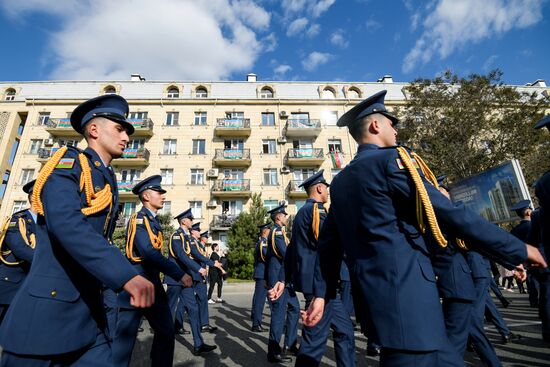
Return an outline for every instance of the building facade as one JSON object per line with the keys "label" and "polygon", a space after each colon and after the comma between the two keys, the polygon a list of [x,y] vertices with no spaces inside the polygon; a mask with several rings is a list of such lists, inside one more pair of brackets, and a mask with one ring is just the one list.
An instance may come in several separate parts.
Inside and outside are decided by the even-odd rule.
{"label": "building facade", "polygon": [[[254,74],[249,74],[246,81],[194,82],[147,81],[135,74],[130,81],[73,81],[0,83],[0,171],[2,178],[0,189],[0,219],[28,206],[26,195],[21,190],[23,185],[36,177],[41,167],[56,150],[65,145],[85,146],[85,140],[70,127],[70,114],[81,101],[106,93],[116,93],[126,98],[130,106],[129,119],[136,129],[123,156],[111,162],[116,171],[120,196],[121,226],[131,214],[139,209],[139,201],[130,189],[141,179],[154,174],[161,174],[167,191],[164,211],[176,214],[191,206],[197,220],[212,231],[214,241],[225,243],[227,231],[239,213],[248,207],[252,193],[261,193],[265,206],[272,209],[282,201],[287,201],[289,214],[293,214],[304,204],[306,194],[297,187],[306,178],[321,168],[325,169],[325,176],[330,181],[355,154],[356,144],[345,129],[336,126],[337,119],[362,99],[384,89],[389,90],[385,100],[390,109],[406,102],[405,83],[396,83],[388,76],[376,82],[260,82]],[[547,88],[540,84],[527,87],[542,92]]]}

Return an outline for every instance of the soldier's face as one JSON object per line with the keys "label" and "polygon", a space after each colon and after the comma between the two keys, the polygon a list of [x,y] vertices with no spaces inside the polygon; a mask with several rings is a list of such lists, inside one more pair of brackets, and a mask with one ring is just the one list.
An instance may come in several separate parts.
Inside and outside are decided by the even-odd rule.
{"label": "soldier's face", "polygon": [[152,190],[148,190],[149,192],[149,202],[153,208],[157,210],[162,209],[164,205],[165,198],[165,194]]}
{"label": "soldier's face", "polygon": [[382,115],[380,123],[380,133],[379,135],[383,142],[385,147],[393,146],[397,144],[397,132],[393,125],[392,121],[387,117]]}
{"label": "soldier's face", "polygon": [[187,217],[182,220],[182,224],[185,228],[190,229],[192,225],[192,220],[189,218]]}
{"label": "soldier's face", "polygon": [[103,119],[102,123],[98,124],[98,131],[100,135],[100,139],[98,139],[98,142],[106,152],[110,154],[113,158],[117,158],[121,156],[129,140],[129,138],[125,128],[121,125],[117,123],[107,119]]}

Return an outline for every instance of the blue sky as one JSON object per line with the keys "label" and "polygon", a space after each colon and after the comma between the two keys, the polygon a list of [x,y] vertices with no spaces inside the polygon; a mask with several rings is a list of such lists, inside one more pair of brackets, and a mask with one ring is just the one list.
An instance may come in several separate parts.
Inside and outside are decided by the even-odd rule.
{"label": "blue sky", "polygon": [[550,25],[549,21],[550,7],[547,0],[436,0],[426,1],[404,0],[381,1],[369,0],[195,0],[24,0],[20,1],[0,0],[0,30],[4,51],[0,63],[0,81],[53,80],[80,80],[129,79],[130,73],[140,73],[149,80],[243,80],[248,71],[258,74],[260,80],[374,81],[386,74],[392,75],[395,81],[407,82],[419,77],[433,77],[448,69],[465,76],[471,73],[483,74],[496,67],[503,71],[505,83],[521,85],[541,78],[550,83]]}

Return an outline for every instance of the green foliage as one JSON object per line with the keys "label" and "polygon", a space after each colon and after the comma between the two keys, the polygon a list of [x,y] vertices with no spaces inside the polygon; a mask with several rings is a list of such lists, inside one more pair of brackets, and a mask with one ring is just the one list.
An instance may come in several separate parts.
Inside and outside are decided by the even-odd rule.
{"label": "green foliage", "polygon": [[232,278],[243,279],[251,279],[253,272],[253,253],[255,245],[258,239],[258,225],[265,223],[267,212],[263,205],[261,194],[253,194],[252,199],[252,203],[248,212],[242,212],[232,226],[228,233],[228,245],[229,249],[228,260],[228,269]]}
{"label": "green foliage", "polygon": [[536,93],[519,92],[515,87],[506,86],[501,83],[502,74],[498,69],[486,75],[471,75],[467,78],[462,78],[448,71],[441,76],[433,79],[418,79],[407,87],[408,103],[396,111],[402,122],[397,139],[418,152],[426,161],[435,175],[446,174],[450,183],[470,176],[514,158],[519,160],[528,185],[531,186],[540,175],[550,168],[550,161],[545,158],[550,148],[550,142],[547,131],[534,130],[533,125],[542,117],[550,101],[547,97]]}

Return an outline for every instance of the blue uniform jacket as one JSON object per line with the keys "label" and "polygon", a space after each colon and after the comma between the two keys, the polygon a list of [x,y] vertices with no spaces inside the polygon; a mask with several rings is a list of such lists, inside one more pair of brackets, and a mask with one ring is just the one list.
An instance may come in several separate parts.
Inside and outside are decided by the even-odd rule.
{"label": "blue uniform jacket", "polygon": [[312,226],[314,205],[318,206],[320,221],[319,228],[322,228],[326,216],[326,212],[322,203],[318,203],[314,200],[308,198],[305,203],[295,216],[293,223],[291,240],[286,252],[285,259],[285,278],[292,283],[294,290],[307,294],[313,294],[313,285],[315,264],[317,256],[317,239],[314,238]]}
{"label": "blue uniform jacket", "polygon": [[267,259],[267,238],[261,237],[256,244],[253,256],[254,256],[254,269],[253,278],[263,280],[265,277],[265,261],[261,259]]}
{"label": "blue uniform jacket", "polygon": [[201,253],[201,251],[205,252],[206,251],[204,247],[200,242],[199,240],[191,236],[190,237],[190,241],[191,255],[195,262],[196,261],[201,267],[210,266],[214,266],[215,262]]}
{"label": "blue uniform jacket", "polygon": [[[163,254],[152,246],[147,230],[143,220],[148,220],[152,231],[156,236],[160,232],[162,232],[162,228],[156,217],[154,217],[148,209],[144,207],[137,213],[137,220],[136,231],[133,245],[134,255],[140,257],[143,261],[135,263],[131,261],[135,270],[141,275],[145,277],[153,283],[157,287],[162,287],[160,276],[161,272],[175,279],[181,279],[185,274],[183,270],[175,263],[163,256]],[[130,303],[130,295],[125,291],[118,294],[118,306],[125,308],[133,308]]]}
{"label": "blue uniform jacket", "polygon": [[435,254],[432,259],[432,263],[437,279],[437,285],[440,297],[446,299],[454,299],[468,301],[474,301],[476,297],[475,287],[473,281],[472,272],[464,255],[457,247],[452,239],[446,248],[436,249]]}
{"label": "blue uniform jacket", "polygon": [[[425,351],[439,349],[446,338],[445,326],[434,273],[430,258],[429,234],[424,235],[419,232],[416,215],[416,190],[409,173],[398,164],[398,153],[396,149],[380,149],[371,143],[359,146],[357,156],[333,180],[330,191],[332,200],[331,209],[324,224],[319,242],[315,286],[315,296],[329,297],[335,292],[343,251],[347,256],[351,276],[355,278],[366,309],[366,315],[373,334],[378,336],[381,346],[389,348]],[[427,190],[439,222],[465,241],[479,243],[481,247],[496,257],[518,264],[526,260],[527,255],[524,243],[460,205],[456,206],[423,178]]]}
{"label": "blue uniform jacket", "polygon": [[25,220],[26,234],[27,240],[36,232],[35,227],[35,223],[30,212],[26,209],[15,213],[12,215],[2,247],[2,251],[12,251],[9,255],[4,257],[8,262],[13,263],[23,261],[17,265],[10,265],[0,262],[0,304],[10,304],[25,277],[29,271],[34,252],[33,248],[27,245],[21,234],[19,226],[19,219]]}
{"label": "blue uniform jacket", "polygon": [[277,224],[275,224],[268,235],[268,241],[267,256],[265,272],[265,277],[267,284],[269,290],[279,281],[285,281],[284,265],[284,261],[287,245],[285,241],[281,227]]}
{"label": "blue uniform jacket", "polygon": [[96,341],[98,329],[105,330],[106,321],[101,290],[103,284],[116,291],[137,274],[118,249],[109,242],[117,219],[118,194],[115,176],[102,163],[96,152],[89,148],[84,151],[92,171],[93,188],[102,189],[109,183],[112,191],[113,206],[87,217],[80,211],[86,204],[84,193],[80,191],[80,176],[82,171],[78,158],[79,149],[70,146],[64,157],[67,168],[56,168],[48,179],[41,193],[45,216],[38,215],[36,230],[37,244],[30,272],[13,300],[0,330],[0,343],[6,351],[19,354],[46,355],[66,353],[88,346]]}
{"label": "blue uniform jacket", "polygon": [[523,241],[527,243],[527,239],[529,232],[530,227],[531,225],[531,221],[529,220],[521,220],[519,224],[514,227],[510,232],[510,233],[518,238]]}
{"label": "blue uniform jacket", "polygon": [[550,171],[547,171],[542,177],[538,179],[535,188],[535,193],[539,201],[540,208],[539,211],[539,218],[541,237],[542,248],[547,256],[546,258],[547,262],[550,255]]}
{"label": "blue uniform jacket", "polygon": [[[203,277],[197,272],[202,268],[199,264],[186,255],[184,247],[184,242],[189,240],[181,227],[179,227],[172,235],[169,244],[170,248],[169,255],[169,260],[177,264],[183,271],[191,276],[193,280],[200,281]],[[165,281],[167,285],[174,286],[183,286],[181,282],[165,274]],[[172,256],[172,253],[177,256],[176,257]]]}

